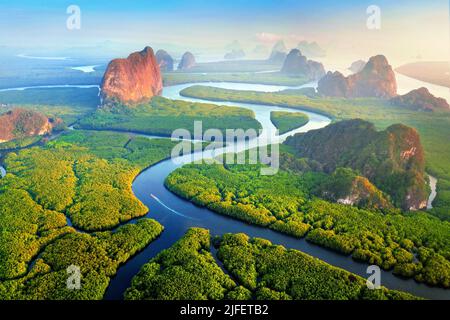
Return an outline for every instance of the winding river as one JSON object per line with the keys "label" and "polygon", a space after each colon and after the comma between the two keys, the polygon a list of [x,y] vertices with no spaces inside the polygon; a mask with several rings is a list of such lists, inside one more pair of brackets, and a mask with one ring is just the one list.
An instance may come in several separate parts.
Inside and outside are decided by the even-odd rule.
{"label": "winding river", "polygon": [[[333,265],[355,273],[363,277],[368,277],[366,272],[368,264],[356,262],[351,258],[310,243],[303,239],[298,239],[264,228],[251,225],[213,212],[207,209],[198,207],[189,202],[176,196],[164,187],[164,181],[169,174],[178,168],[200,157],[208,158],[213,156],[210,151],[180,157],[174,161],[170,159],[161,162],[143,171],[134,181],[132,186],[134,194],[151,210],[146,217],[154,219],[164,225],[165,229],[161,236],[119,268],[116,276],[112,278],[104,299],[111,300],[122,299],[125,289],[129,287],[133,276],[137,274],[142,266],[161,251],[170,247],[191,227],[200,227],[209,229],[212,235],[221,235],[225,233],[245,233],[251,237],[260,237],[291,249],[298,249]],[[254,110],[256,118],[263,126],[262,137],[266,137],[259,144],[268,142],[270,137],[270,143],[283,142],[287,137],[296,133],[322,128],[329,124],[331,120],[325,116],[311,112],[304,111],[310,118],[309,123],[302,127],[280,136],[275,136],[275,128],[270,120],[270,111],[277,111],[298,112],[299,110],[262,105],[222,102],[220,105],[235,106]],[[410,279],[406,280],[395,276],[390,272],[382,271],[382,285],[392,289],[403,290],[422,297],[434,299],[450,299],[450,291],[439,288],[433,288]],[[288,87],[230,83],[208,83],[208,85],[223,88],[244,90],[275,91],[284,90]],[[172,99],[218,103],[210,101],[181,97],[179,94],[182,89],[196,84],[192,83],[164,88],[163,96]],[[216,151],[215,155],[232,151],[238,152],[257,146],[257,141],[253,140],[246,143],[239,143]],[[316,86],[315,82],[305,86]],[[134,219],[128,223],[136,223]]]}
{"label": "winding river", "polygon": [[[111,281],[104,299],[121,299],[126,288],[130,285],[132,277],[139,271],[142,266],[162,250],[168,248],[184,235],[189,227],[200,227],[209,229],[212,235],[221,235],[225,233],[245,233],[252,237],[260,237],[292,249],[297,249],[337,266],[365,277],[368,265],[364,263],[355,262],[352,258],[309,243],[303,239],[297,239],[268,229],[255,226],[213,212],[207,209],[198,207],[187,201],[176,196],[164,187],[164,181],[169,174],[183,165],[192,162],[202,153],[177,158],[177,161],[167,160],[159,163],[142,172],[133,183],[133,193],[151,209],[147,217],[155,219],[165,226],[165,230],[159,238],[125,264],[119,268],[117,274]],[[272,138],[272,142],[283,142],[288,136],[300,132],[304,132],[325,127],[332,121],[328,118],[311,112],[305,112],[310,118],[310,122],[303,127],[278,137],[274,136],[275,129],[270,120],[270,111],[280,111],[295,112],[299,110],[250,104],[221,102],[221,105],[236,106],[253,110],[258,121],[262,124],[264,132],[269,133]],[[388,288],[406,291],[423,297],[435,299],[449,299],[449,291],[420,284],[412,280],[406,280],[395,276],[390,272],[382,271],[382,284]],[[185,88],[196,84],[188,84],[169,87],[165,88],[163,96],[172,99],[177,99],[215,103],[217,102],[180,97],[179,92]],[[216,87],[245,90],[256,90],[254,85],[249,84],[209,83],[208,85]],[[230,148],[240,151],[256,146],[256,140],[246,145],[241,144],[216,151],[215,155],[230,151]],[[257,85],[259,91],[277,91],[286,87],[266,86]],[[213,155],[203,153],[204,157],[209,157]]]}

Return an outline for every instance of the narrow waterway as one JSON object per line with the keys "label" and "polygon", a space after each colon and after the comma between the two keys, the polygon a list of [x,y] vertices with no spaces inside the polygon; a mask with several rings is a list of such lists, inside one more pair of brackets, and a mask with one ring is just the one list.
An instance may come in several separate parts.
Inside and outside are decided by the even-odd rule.
{"label": "narrow waterway", "polygon": [[[200,227],[209,229],[212,235],[221,235],[225,233],[245,233],[252,237],[260,237],[292,249],[298,249],[333,265],[366,277],[367,264],[356,262],[352,258],[309,243],[303,239],[297,239],[268,229],[255,226],[218,214],[204,208],[200,208],[174,195],[164,187],[164,181],[169,174],[183,165],[200,158],[208,158],[227,152],[239,152],[266,143],[273,143],[282,142],[289,136],[299,132],[305,132],[327,126],[332,121],[323,115],[305,111],[310,118],[309,124],[281,136],[275,136],[275,128],[270,120],[270,111],[277,111],[298,112],[299,110],[271,106],[224,102],[219,104],[224,105],[241,107],[253,110],[257,120],[263,125],[263,132],[259,141],[253,140],[246,143],[239,143],[216,151],[213,155],[210,151],[202,152],[177,158],[176,161],[170,160],[163,161],[141,173],[135,180],[133,184],[133,190],[135,194],[150,210],[146,217],[154,219],[164,225],[165,230],[159,238],[119,268],[116,276],[112,278],[104,299],[122,299],[125,289],[130,286],[132,277],[137,274],[141,267],[162,250],[170,247],[191,227]],[[395,276],[390,272],[382,271],[382,284],[388,288],[406,291],[424,297],[434,299],[450,299],[450,291],[439,288],[433,288],[410,279],[406,280]],[[231,89],[273,92],[285,89],[288,87],[229,83],[207,83],[212,86]],[[164,88],[163,96],[172,99],[206,102],[218,104],[216,102],[182,97],[178,94],[185,88],[194,85],[195,83]],[[43,86],[47,88],[58,87],[87,87],[85,86]],[[305,86],[314,87],[316,83],[312,83]],[[29,88],[17,88],[23,90]],[[128,223],[135,223],[135,220]]]}
{"label": "narrow waterway", "polygon": [[437,185],[438,181],[437,178],[434,177],[430,175],[429,176],[431,192],[427,204],[427,209],[432,209],[433,207],[433,203],[437,196]]}
{"label": "narrow waterway", "polygon": [[[133,183],[133,193],[151,209],[147,217],[155,219],[165,226],[165,230],[161,236],[144,250],[130,260],[118,270],[117,274],[111,281],[104,299],[122,299],[125,289],[130,286],[132,277],[138,272],[142,266],[161,251],[173,245],[191,227],[200,227],[209,229],[212,235],[221,235],[225,233],[245,233],[252,237],[260,237],[292,249],[297,249],[323,260],[333,265],[355,273],[366,278],[368,264],[356,262],[352,258],[309,243],[303,239],[297,239],[268,229],[255,226],[213,212],[207,209],[198,207],[189,202],[176,196],[164,187],[164,182],[167,176],[176,169],[201,157],[207,158],[213,155],[203,152],[178,158],[174,161],[170,160],[164,161],[142,172]],[[277,111],[298,112],[298,110],[260,105],[224,102],[219,104],[247,108],[254,111],[257,119],[263,126],[264,132],[270,136],[271,143],[282,142],[289,136],[298,132],[305,132],[327,126],[332,121],[321,115],[305,111],[310,118],[310,122],[305,126],[278,137],[273,135],[275,131],[270,119],[270,111]],[[382,284],[388,288],[406,291],[423,297],[435,299],[448,299],[450,295],[448,290],[433,288],[410,279],[406,280],[395,276],[390,272],[382,271]],[[178,93],[183,89],[194,84],[166,87],[163,95],[168,98],[192,101],[215,102],[181,97]],[[252,141],[245,145],[241,144],[228,147],[215,153],[216,156],[223,152],[240,151],[256,146],[256,141]],[[242,85],[243,90],[254,90],[249,84],[232,84],[229,86],[235,88]],[[212,86],[228,87],[223,83],[208,83]],[[269,91],[276,91],[274,86],[263,88]]]}

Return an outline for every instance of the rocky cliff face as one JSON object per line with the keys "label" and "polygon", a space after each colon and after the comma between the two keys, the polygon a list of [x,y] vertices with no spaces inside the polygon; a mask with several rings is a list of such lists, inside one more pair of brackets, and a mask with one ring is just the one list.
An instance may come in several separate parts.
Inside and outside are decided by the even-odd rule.
{"label": "rocky cliff face", "polygon": [[161,93],[163,89],[160,68],[155,56],[152,48],[146,47],[143,51],[132,53],[127,59],[117,59],[110,62],[104,75],[101,87],[101,95],[103,104],[113,104],[118,102],[125,104],[134,104],[146,101]]}
{"label": "rocky cliff face", "polygon": [[428,89],[423,87],[412,91],[407,94],[400,96],[392,98],[391,101],[392,104],[398,106],[414,110],[423,111],[450,111],[450,107],[446,100],[442,98],[438,98],[431,94]]}
{"label": "rocky cliff face", "polygon": [[393,208],[392,204],[387,199],[384,194],[365,177],[359,176],[357,173],[350,169],[344,168],[338,168],[319,189],[318,196],[327,200],[343,204],[356,206],[364,208],[376,209],[380,209],[380,210]]}
{"label": "rocky cliff face", "polygon": [[[350,98],[365,97],[374,97],[388,99],[397,96],[397,84],[394,71],[384,56],[380,55],[372,57],[362,70],[359,72],[346,78],[338,72],[333,73],[329,73],[319,81],[318,90],[320,94],[327,96],[333,96]],[[340,88],[340,90],[335,89]]]}
{"label": "rocky cliff face", "polygon": [[424,154],[419,135],[415,129],[402,125],[394,125],[383,131],[378,132],[371,123],[361,120],[350,120],[336,123],[322,129],[294,136],[287,140],[286,144],[294,148],[298,157],[311,159],[320,162],[326,172],[331,173],[338,168],[350,168],[359,172],[378,188],[390,196],[395,205],[406,210],[418,210],[426,207],[428,195],[427,180],[425,172],[425,165]]}
{"label": "rocky cliff face", "polygon": [[40,113],[29,110],[17,108],[0,115],[0,143],[19,138],[33,136],[50,134],[52,132],[53,126],[59,122],[48,118]]}
{"label": "rocky cliff face", "polygon": [[318,80],[325,75],[325,70],[322,64],[314,61],[309,60],[301,54],[300,50],[296,49],[292,49],[286,58],[283,66],[281,72],[286,74],[293,75],[303,76],[311,80]]}
{"label": "rocky cliff face", "polygon": [[194,55],[190,52],[186,52],[182,57],[182,58],[178,66],[178,70],[186,70],[190,69],[196,65],[196,61]]}
{"label": "rocky cliff face", "polygon": [[170,72],[174,70],[174,61],[172,57],[164,50],[158,50],[156,54],[156,59],[161,71],[164,72]]}

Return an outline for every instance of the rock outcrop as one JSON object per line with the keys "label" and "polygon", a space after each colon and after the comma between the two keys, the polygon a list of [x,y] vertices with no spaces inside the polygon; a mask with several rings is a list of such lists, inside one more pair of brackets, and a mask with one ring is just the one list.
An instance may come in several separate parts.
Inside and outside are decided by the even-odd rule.
{"label": "rock outcrop", "polygon": [[339,168],[319,187],[318,196],[327,200],[348,205],[357,206],[363,208],[377,209],[381,210],[393,208],[393,206],[384,194],[365,177],[359,175],[351,169],[343,168]]}
{"label": "rock outcrop", "polygon": [[225,53],[224,59],[228,60],[232,60],[241,59],[245,58],[246,54],[245,53],[242,49],[235,49],[230,52],[226,54]]}
{"label": "rock outcrop", "polygon": [[314,61],[309,60],[301,54],[300,50],[296,49],[292,49],[286,58],[283,66],[280,72],[289,75],[303,76],[311,80],[318,80],[325,75],[325,70],[322,64]]}
{"label": "rock outcrop", "polygon": [[303,54],[309,58],[320,57],[325,57],[326,55],[326,51],[317,44],[319,43],[315,42],[301,41],[298,45],[297,47]]}
{"label": "rock outcrop", "polygon": [[350,120],[336,123],[322,129],[296,135],[288,139],[285,143],[296,150],[296,156],[300,158],[307,158],[320,162],[325,172],[332,173],[338,168],[349,168],[355,170],[368,179],[378,188],[390,196],[395,206],[408,210],[418,210],[426,207],[428,195],[427,180],[425,172],[425,165],[424,152],[418,132],[414,129],[403,125],[394,125],[383,131],[376,131],[374,124],[361,120]]}
{"label": "rock outcrop", "polygon": [[417,89],[412,91],[404,95],[395,97],[391,99],[391,103],[394,105],[414,110],[423,111],[450,111],[450,107],[448,103],[445,99],[436,97],[430,93],[428,89],[424,87]]}
{"label": "rock outcrop", "polygon": [[174,70],[174,61],[172,57],[164,50],[159,50],[156,52],[156,56],[157,62],[162,72],[170,72]]}
{"label": "rock outcrop", "polygon": [[194,55],[190,52],[186,52],[182,57],[182,58],[178,66],[178,70],[187,70],[192,68],[196,65],[196,61]]}
{"label": "rock outcrop", "polygon": [[340,72],[329,73],[319,81],[318,92],[325,96],[344,97],[348,98],[367,97],[374,97],[388,99],[397,96],[397,84],[394,71],[384,56],[380,55],[371,58],[361,71],[348,77],[344,77]]}
{"label": "rock outcrop", "polygon": [[273,48],[270,56],[268,60],[273,63],[278,63],[282,64],[285,60],[287,56],[287,49],[283,41],[281,40],[275,44]]}
{"label": "rock outcrop", "polygon": [[109,63],[102,81],[101,90],[102,103],[105,105],[119,103],[128,105],[148,101],[154,96],[160,95],[163,87],[160,69],[152,48],[146,47],[143,51],[132,53],[127,59],[115,59]]}
{"label": "rock outcrop", "polygon": [[366,61],[362,60],[358,60],[354,62],[353,62],[349,68],[347,69],[349,70],[354,74],[362,71],[365,66],[367,63]]}
{"label": "rock outcrop", "polygon": [[41,113],[25,109],[17,108],[0,115],[0,143],[20,138],[42,135],[46,135],[51,133],[54,127],[60,124],[60,120],[49,119]]}

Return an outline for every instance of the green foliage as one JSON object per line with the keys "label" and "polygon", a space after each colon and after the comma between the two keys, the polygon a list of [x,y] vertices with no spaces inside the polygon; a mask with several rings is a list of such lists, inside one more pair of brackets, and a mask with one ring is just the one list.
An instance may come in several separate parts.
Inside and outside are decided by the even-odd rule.
{"label": "green foliage", "polygon": [[[162,231],[162,227],[154,221],[142,220],[135,224],[123,226],[114,232],[107,231],[90,234],[79,233],[67,224],[66,216],[70,217],[74,226],[87,231],[99,231],[116,228],[122,222],[145,215],[148,210],[132,193],[131,184],[135,176],[146,167],[168,157],[174,145],[171,141],[163,139],[155,140],[115,133],[75,131],[65,134],[43,146],[8,154],[5,160],[7,174],[0,182],[0,280],[0,297],[7,299],[100,299],[117,267],[147,245]],[[83,279],[86,289],[78,292],[67,292],[65,288],[66,269],[70,261],[79,263],[82,268]]]}
{"label": "green foliage", "polygon": [[309,183],[309,175],[302,177],[293,177],[286,172],[282,172],[275,176],[260,176],[260,166],[233,165],[225,167],[221,165],[200,165],[193,164],[184,167],[172,173],[166,180],[166,186],[175,193],[199,205],[205,206],[214,211],[234,217],[252,223],[263,226],[270,226],[278,220],[289,222],[292,215],[296,214],[301,206],[305,203],[305,185]]}
{"label": "green foliage", "polygon": [[7,110],[18,106],[36,111],[45,114],[49,117],[56,118],[60,118],[67,124],[73,123],[81,117],[95,110],[99,104],[98,89],[94,88],[43,88],[41,89],[32,89],[0,92],[0,103],[8,104]]}
{"label": "green foliage", "polygon": [[271,112],[271,121],[279,131],[280,134],[283,134],[306,125],[309,121],[309,117],[305,114],[301,113],[283,112]]}
{"label": "green foliage", "polygon": [[[416,299],[412,295],[383,288],[372,294],[367,288],[365,279],[326,263],[296,250],[287,250],[281,246],[274,246],[269,241],[257,238],[251,239],[244,234],[228,234],[214,239],[214,244],[217,249],[217,258],[223,263],[224,271],[220,268],[211,252],[210,235],[206,229],[192,228],[172,247],[160,253],[141,268],[140,272],[134,277],[131,287],[125,292],[125,299],[130,300],[247,300],[255,299],[262,300],[296,300],[339,299],[343,300],[372,299]],[[231,279],[228,273],[236,280]]]}
{"label": "green foliage", "polygon": [[170,248],[161,252],[147,264],[143,266],[141,270],[134,278],[131,287],[125,292],[125,300],[221,300],[226,297],[239,299],[246,298],[247,294],[242,288],[237,288],[235,284],[221,269],[216,263],[210,252],[210,240],[209,231],[202,229],[190,229],[183,238]]}
{"label": "green foliage", "polygon": [[[188,165],[172,173],[166,180],[166,184],[169,189],[182,197],[216,212],[279,231],[297,237],[307,236],[307,240],[345,254],[352,254],[354,258],[378,265],[386,269],[396,268],[398,273],[407,264],[414,263],[414,268],[407,266],[408,270],[412,268],[414,272],[402,272],[416,279],[434,285],[449,287],[450,281],[450,223],[441,221],[424,212],[408,213],[401,214],[398,210],[385,210],[383,214],[378,210],[359,209],[355,207],[332,203],[314,198],[312,194],[316,185],[326,180],[326,175],[311,172],[298,174],[281,170],[276,176],[261,176],[258,166],[245,165],[228,166],[204,164],[200,165]],[[247,278],[240,281],[248,286],[255,285],[255,278]],[[426,250],[427,254],[418,255],[418,261],[411,258],[421,250]]]}
{"label": "green foliage", "polygon": [[347,168],[337,168],[335,172],[319,186],[316,194],[320,197],[331,201],[355,205],[362,208],[368,208],[384,210],[385,209],[393,209],[392,205],[389,201],[387,196],[377,188],[366,178],[359,175],[354,170]]}
{"label": "green foliage", "polygon": [[168,157],[174,144],[167,140],[152,140],[105,132],[71,132],[48,144],[43,148],[35,148],[24,150],[17,154],[10,154],[5,161],[9,173],[1,184],[15,187],[19,184],[21,189],[27,190],[36,202],[44,208],[66,213],[70,216],[75,226],[85,230],[94,231],[110,229],[125,221],[145,215],[148,210],[132,193],[131,186],[133,180],[143,168]]}
{"label": "green foliage", "polygon": [[205,74],[197,73],[189,73],[176,72],[172,73],[166,73],[163,77],[164,86],[201,82],[225,82],[244,83],[289,86],[300,86],[309,82],[307,78],[299,76],[291,76],[278,72],[256,73],[245,73],[241,72],[235,73],[209,73]]}
{"label": "green foliage", "polygon": [[[336,122],[322,129],[296,135],[287,139],[285,144],[291,147],[298,157],[304,157],[319,161],[327,172],[332,172],[339,167],[348,167],[357,171],[380,189],[390,195],[394,204],[406,210],[421,208],[428,198],[429,190],[425,173],[425,162],[421,142],[417,132],[412,128],[399,124],[391,126],[386,131],[377,131],[372,123],[358,119]],[[373,189],[366,183],[360,181],[361,188],[367,185],[367,189]]]}
{"label": "green foliage", "polygon": [[1,143],[0,144],[0,151],[5,150],[11,150],[23,148],[34,144],[40,141],[43,138],[40,136],[35,136],[31,137],[27,137],[11,140],[7,142]]}
{"label": "green foliage", "polygon": [[123,106],[116,106],[109,108],[101,108],[91,115],[81,120],[77,125],[79,128],[105,130],[110,129],[135,132],[165,136],[171,136],[174,130],[179,129],[186,129],[193,134],[195,121],[202,121],[203,131],[211,128],[220,130],[225,133],[225,129],[242,129],[246,130],[252,128],[257,130],[262,127],[256,119],[253,111],[241,108],[236,108],[214,105],[171,100],[159,97],[154,97],[150,103],[141,105],[131,108]]}
{"label": "green foliage", "polygon": [[330,98],[321,97],[311,98],[302,94],[292,94],[288,92],[274,93],[269,93],[229,90],[217,88],[198,86],[193,86],[182,91],[182,95],[190,97],[219,101],[229,101],[289,107],[295,109],[315,111],[330,116],[336,120],[340,120],[360,118],[374,123],[378,129],[385,129],[394,123],[401,123],[416,128],[420,134],[421,140],[425,150],[426,168],[427,172],[438,178],[438,195],[434,203],[434,208],[431,213],[443,219],[450,220],[450,144],[446,143],[449,135],[450,121],[450,112],[418,112],[394,106],[383,100],[370,98],[356,99]]}
{"label": "green foliage", "polygon": [[272,245],[269,241],[260,239],[250,239],[244,234],[226,234],[218,242],[218,257],[224,263],[224,267],[240,282],[254,292],[257,299],[272,300],[347,300],[370,299],[414,299],[414,297],[406,293],[389,290],[385,288],[378,290],[376,294],[372,294],[367,288],[365,279],[346,271],[332,266],[297,250],[288,250],[281,246]]}
{"label": "green foliage", "polygon": [[[162,226],[153,220],[143,219],[132,225],[121,226],[116,232],[103,232],[90,235],[73,232],[66,234],[47,246],[36,260],[29,273],[22,278],[0,282],[0,299],[7,300],[101,300],[108,285],[110,277],[114,276],[118,267],[136,253],[144,248],[158,236],[163,230]],[[81,273],[81,290],[72,290],[67,288],[67,280],[71,274],[66,270],[70,266],[78,266]]]}

